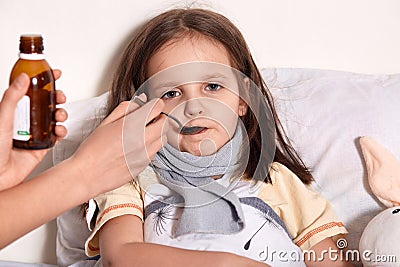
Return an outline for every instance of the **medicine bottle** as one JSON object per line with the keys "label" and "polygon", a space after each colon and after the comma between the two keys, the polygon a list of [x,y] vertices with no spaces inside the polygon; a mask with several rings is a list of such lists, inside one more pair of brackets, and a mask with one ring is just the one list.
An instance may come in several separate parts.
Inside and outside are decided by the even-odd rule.
{"label": "medicine bottle", "polygon": [[55,123],[54,117],[55,109],[55,80],[51,68],[45,59],[43,41],[42,35],[31,34],[29,35],[21,35],[19,48],[20,52],[18,61],[15,63],[10,76],[10,84],[22,72],[26,73],[30,78],[30,83],[28,91],[24,97],[19,102],[15,112],[13,138],[13,146],[18,148],[29,149],[42,149],[51,147],[55,144],[56,138],[54,133]]}

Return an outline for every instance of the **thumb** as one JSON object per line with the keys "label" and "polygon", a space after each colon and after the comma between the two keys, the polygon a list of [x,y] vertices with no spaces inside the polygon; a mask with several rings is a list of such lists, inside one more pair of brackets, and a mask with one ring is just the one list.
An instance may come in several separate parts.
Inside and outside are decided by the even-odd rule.
{"label": "thumb", "polygon": [[25,95],[28,90],[30,81],[28,74],[22,73],[12,82],[9,88],[5,91],[2,99],[0,103],[0,131],[9,130],[13,125],[14,115],[15,109],[19,100]]}

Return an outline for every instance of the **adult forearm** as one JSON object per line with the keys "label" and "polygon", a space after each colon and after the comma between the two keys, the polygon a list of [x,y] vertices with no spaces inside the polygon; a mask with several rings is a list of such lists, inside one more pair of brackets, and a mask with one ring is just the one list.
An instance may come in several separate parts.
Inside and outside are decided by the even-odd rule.
{"label": "adult forearm", "polygon": [[73,161],[67,160],[58,165],[40,174],[36,177],[28,181],[13,188],[0,192],[0,247],[2,248],[23,235],[43,224],[55,218],[65,211],[84,202],[91,197],[91,192],[81,174],[82,170],[73,166]]}

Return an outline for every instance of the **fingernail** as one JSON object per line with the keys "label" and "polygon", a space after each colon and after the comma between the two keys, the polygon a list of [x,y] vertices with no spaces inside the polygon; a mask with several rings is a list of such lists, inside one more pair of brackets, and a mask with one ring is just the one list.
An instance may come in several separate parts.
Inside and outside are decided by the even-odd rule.
{"label": "fingernail", "polygon": [[138,96],[142,101],[146,102],[147,101],[147,97],[145,93],[143,93]]}
{"label": "fingernail", "polygon": [[142,100],[139,96],[134,96],[132,100],[133,102],[140,106],[146,105],[145,104],[146,102]]}

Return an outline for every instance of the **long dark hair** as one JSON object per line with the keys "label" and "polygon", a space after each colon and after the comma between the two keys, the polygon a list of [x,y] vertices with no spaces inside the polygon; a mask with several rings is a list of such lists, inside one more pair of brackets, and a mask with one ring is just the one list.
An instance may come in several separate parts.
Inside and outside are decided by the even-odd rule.
{"label": "long dark hair", "polygon": [[[313,179],[311,174],[290,143],[283,129],[276,112],[272,97],[252,57],[249,49],[241,33],[233,23],[222,15],[209,10],[188,8],[190,9],[174,9],[163,13],[155,17],[146,23],[133,38],[124,52],[120,63],[113,80],[108,106],[108,114],[122,101],[131,100],[135,92],[146,80],[146,67],[150,59],[163,45],[172,40],[177,40],[183,37],[201,35],[223,46],[229,53],[233,67],[249,77],[261,90],[271,110],[275,125],[277,137],[276,142],[277,147],[275,152],[274,161],[281,163],[287,167],[297,175],[303,183],[309,184]],[[248,134],[250,145],[249,162],[245,172],[249,178],[254,174],[261,155],[261,133],[256,117],[250,109],[242,118]],[[271,182],[270,175],[266,173],[265,182]]]}

